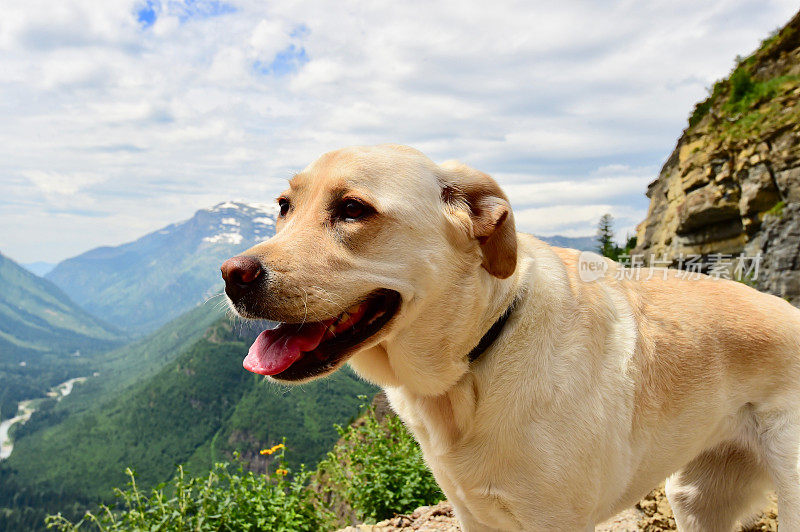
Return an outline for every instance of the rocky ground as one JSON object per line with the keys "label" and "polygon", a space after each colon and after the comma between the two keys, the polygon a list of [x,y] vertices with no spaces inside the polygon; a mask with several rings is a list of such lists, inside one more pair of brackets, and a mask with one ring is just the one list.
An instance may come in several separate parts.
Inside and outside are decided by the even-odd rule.
{"label": "rocky ground", "polygon": [[[660,532],[677,530],[673,516],[662,487],[653,491],[634,507],[597,526],[595,532]],[[419,508],[409,515],[402,515],[371,525],[362,524],[341,529],[337,532],[398,532],[402,531],[433,532],[457,532],[461,530],[450,505],[445,501],[434,506],[427,506]],[[776,509],[774,497],[771,497],[769,505],[757,520],[740,529],[743,532],[777,532]]]}

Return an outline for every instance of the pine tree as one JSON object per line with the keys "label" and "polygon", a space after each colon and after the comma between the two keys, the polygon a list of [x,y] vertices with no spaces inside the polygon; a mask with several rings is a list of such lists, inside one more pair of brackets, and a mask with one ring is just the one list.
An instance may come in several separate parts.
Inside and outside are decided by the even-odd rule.
{"label": "pine tree", "polygon": [[612,215],[607,213],[602,216],[599,220],[596,238],[598,243],[598,251],[604,256],[617,260],[619,252],[619,248],[614,241],[614,230],[613,226],[614,222]]}

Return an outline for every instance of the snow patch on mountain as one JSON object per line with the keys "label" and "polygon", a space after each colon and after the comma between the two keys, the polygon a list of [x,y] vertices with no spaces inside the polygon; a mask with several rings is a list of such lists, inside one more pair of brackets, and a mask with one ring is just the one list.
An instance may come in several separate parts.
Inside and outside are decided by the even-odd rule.
{"label": "snow patch on mountain", "polygon": [[273,217],[276,217],[279,211],[278,203],[265,203],[257,202],[255,203],[243,204],[253,209],[263,211],[264,213]]}
{"label": "snow patch on mountain", "polygon": [[[274,217],[278,214],[279,209],[277,204],[271,203],[253,202],[249,203],[238,201],[226,201],[215,205],[205,210],[209,212],[237,215],[244,213],[251,213],[256,210],[267,216]],[[238,212],[229,212],[231,211],[240,211]]]}
{"label": "snow patch on mountain", "polygon": [[279,210],[276,205],[263,203],[247,203],[236,201],[226,201],[204,210],[198,211],[197,215],[205,216],[208,224],[207,234],[203,235],[202,242],[210,244],[223,244],[238,245],[249,242],[259,242],[267,239],[274,234],[275,221]]}
{"label": "snow patch on mountain", "polygon": [[234,233],[231,232],[227,233],[222,233],[207,237],[203,237],[203,242],[214,243],[214,244],[221,243],[225,243],[237,245],[243,241],[243,236],[239,233]]}
{"label": "snow patch on mountain", "polygon": [[216,205],[207,210],[211,212],[218,212],[224,209],[239,209],[240,204],[229,201],[227,201]]}

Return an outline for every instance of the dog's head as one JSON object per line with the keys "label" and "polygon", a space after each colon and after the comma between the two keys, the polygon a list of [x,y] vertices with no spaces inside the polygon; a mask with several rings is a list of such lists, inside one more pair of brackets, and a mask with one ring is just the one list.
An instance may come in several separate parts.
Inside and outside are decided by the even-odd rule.
{"label": "dog's head", "polygon": [[[401,146],[351,147],[324,155],[290,180],[289,187],[278,199],[280,210],[274,237],[225,262],[222,267],[227,293],[235,310],[243,317],[274,320],[282,323],[278,328],[261,333],[243,363],[248,370],[285,382],[301,382],[333,372],[352,356],[355,369],[378,384],[391,384],[402,378],[405,365],[435,367],[449,355],[448,338],[474,309],[472,301],[480,301],[479,286],[489,279],[506,279],[516,270],[517,241],[510,204],[493,178],[459,163],[436,164],[416,150]],[[392,359],[386,345],[402,342],[402,361]]]}

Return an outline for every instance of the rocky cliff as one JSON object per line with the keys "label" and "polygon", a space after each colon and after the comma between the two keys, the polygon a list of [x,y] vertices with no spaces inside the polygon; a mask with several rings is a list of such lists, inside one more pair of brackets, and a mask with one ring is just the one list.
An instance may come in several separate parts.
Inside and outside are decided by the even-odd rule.
{"label": "rocky cliff", "polygon": [[716,83],[707,99],[697,104],[689,119],[689,123],[656,180],[649,185],[647,193],[650,203],[647,217],[638,227],[635,253],[679,266],[682,258],[691,255],[756,256],[760,251],[763,255],[755,283],[761,288],[800,305],[800,150],[800,17],[799,12],[786,26],[765,40],[757,51],[747,58],[739,58],[730,76]]}

